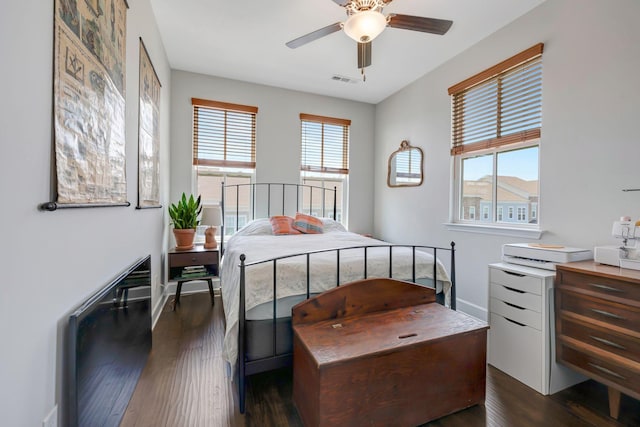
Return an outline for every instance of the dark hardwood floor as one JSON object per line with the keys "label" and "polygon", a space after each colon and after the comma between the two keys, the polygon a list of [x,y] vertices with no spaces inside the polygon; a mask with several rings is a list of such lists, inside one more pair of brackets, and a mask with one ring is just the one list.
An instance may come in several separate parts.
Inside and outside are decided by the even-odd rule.
{"label": "dark hardwood floor", "polygon": [[[154,330],[152,351],[120,426],[168,426],[172,427],[199,426],[207,427],[240,426],[303,426],[291,399],[292,388],[291,370],[287,369],[256,375],[250,378],[245,412],[244,416],[237,411],[235,386],[226,375],[227,369],[221,357],[224,323],[221,299],[217,297],[213,308],[208,293],[183,295],[178,309],[172,312],[172,297],[167,304]],[[498,426],[510,427],[547,426],[640,426],[640,402],[623,395],[619,421],[608,418],[608,399],[605,387],[593,381],[587,381],[550,396],[543,396],[489,365],[487,372],[487,391],[485,403],[434,421],[424,425],[441,427]]]}

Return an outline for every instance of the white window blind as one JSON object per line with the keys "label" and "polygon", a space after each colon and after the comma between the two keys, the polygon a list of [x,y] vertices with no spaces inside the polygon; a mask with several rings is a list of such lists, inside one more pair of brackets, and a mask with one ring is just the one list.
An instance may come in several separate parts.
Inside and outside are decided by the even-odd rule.
{"label": "white window blind", "polygon": [[491,148],[539,138],[541,133],[542,75],[542,58],[543,44],[538,44],[448,89],[452,98],[452,155]]}
{"label": "white window blind", "polygon": [[301,171],[343,174],[348,174],[349,130],[350,120],[304,114],[300,113],[301,129],[302,152]]}
{"label": "white window blind", "polygon": [[244,168],[255,168],[256,120],[258,108],[256,107],[192,98],[193,112],[193,164],[203,166],[233,167]]}

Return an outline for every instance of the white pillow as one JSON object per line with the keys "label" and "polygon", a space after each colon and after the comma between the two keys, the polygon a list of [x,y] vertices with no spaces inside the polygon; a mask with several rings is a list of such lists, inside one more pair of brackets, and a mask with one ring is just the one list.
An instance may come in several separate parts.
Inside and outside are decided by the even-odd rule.
{"label": "white pillow", "polygon": [[348,231],[346,229],[341,223],[334,220],[330,218],[319,218],[322,220],[323,224],[323,232],[325,233],[336,232],[344,232]]}
{"label": "white pillow", "polygon": [[273,235],[272,227],[269,218],[260,218],[251,221],[246,225],[236,232],[234,235],[247,236]]}

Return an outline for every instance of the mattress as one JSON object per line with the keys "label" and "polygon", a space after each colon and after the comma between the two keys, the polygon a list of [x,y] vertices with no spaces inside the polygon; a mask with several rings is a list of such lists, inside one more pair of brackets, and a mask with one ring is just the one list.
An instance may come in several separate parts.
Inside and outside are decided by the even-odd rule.
{"label": "mattress", "polygon": [[[237,358],[239,294],[239,280],[240,276],[239,259],[241,254],[245,255],[247,264],[295,254],[330,249],[342,248],[339,257],[339,283],[343,284],[364,278],[364,248],[350,249],[354,247],[368,245],[381,247],[367,248],[367,277],[389,277],[389,249],[387,243],[348,232],[337,223],[325,228],[324,234],[309,234],[273,236],[268,219],[253,221],[233,236],[225,246],[221,275],[221,284],[226,323],[225,339],[223,345],[223,356],[234,368]],[[245,310],[250,319],[257,320],[273,317],[273,300],[276,299],[277,318],[289,317],[291,307],[306,297],[307,269],[307,256],[296,256],[278,261],[275,268],[271,262],[246,267]],[[310,294],[316,294],[335,287],[338,280],[338,255],[334,252],[309,254]],[[393,277],[402,280],[412,280],[413,254],[411,248],[397,247],[392,250]],[[433,255],[416,249],[416,276],[426,280],[433,280]],[[451,284],[444,266],[437,260],[436,267],[436,278],[444,293],[448,294]],[[274,271],[277,284],[274,296]]]}

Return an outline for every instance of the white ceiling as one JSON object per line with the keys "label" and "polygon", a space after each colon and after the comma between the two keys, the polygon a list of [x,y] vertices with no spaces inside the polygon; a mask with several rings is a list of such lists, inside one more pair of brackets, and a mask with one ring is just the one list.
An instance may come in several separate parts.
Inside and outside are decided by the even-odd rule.
{"label": "white ceiling", "polygon": [[[152,5],[171,68],[370,103],[377,103],[543,2],[545,0],[395,0],[383,10],[384,14],[395,13],[454,20],[450,31],[442,36],[387,27],[384,32],[372,42],[372,66],[365,68],[367,82],[363,82],[357,64],[356,43],[341,30],[296,49],[285,47],[286,42],[315,30],[346,19],[345,9],[329,0],[152,0]],[[331,79],[335,75],[353,78],[358,83],[347,83]]]}

